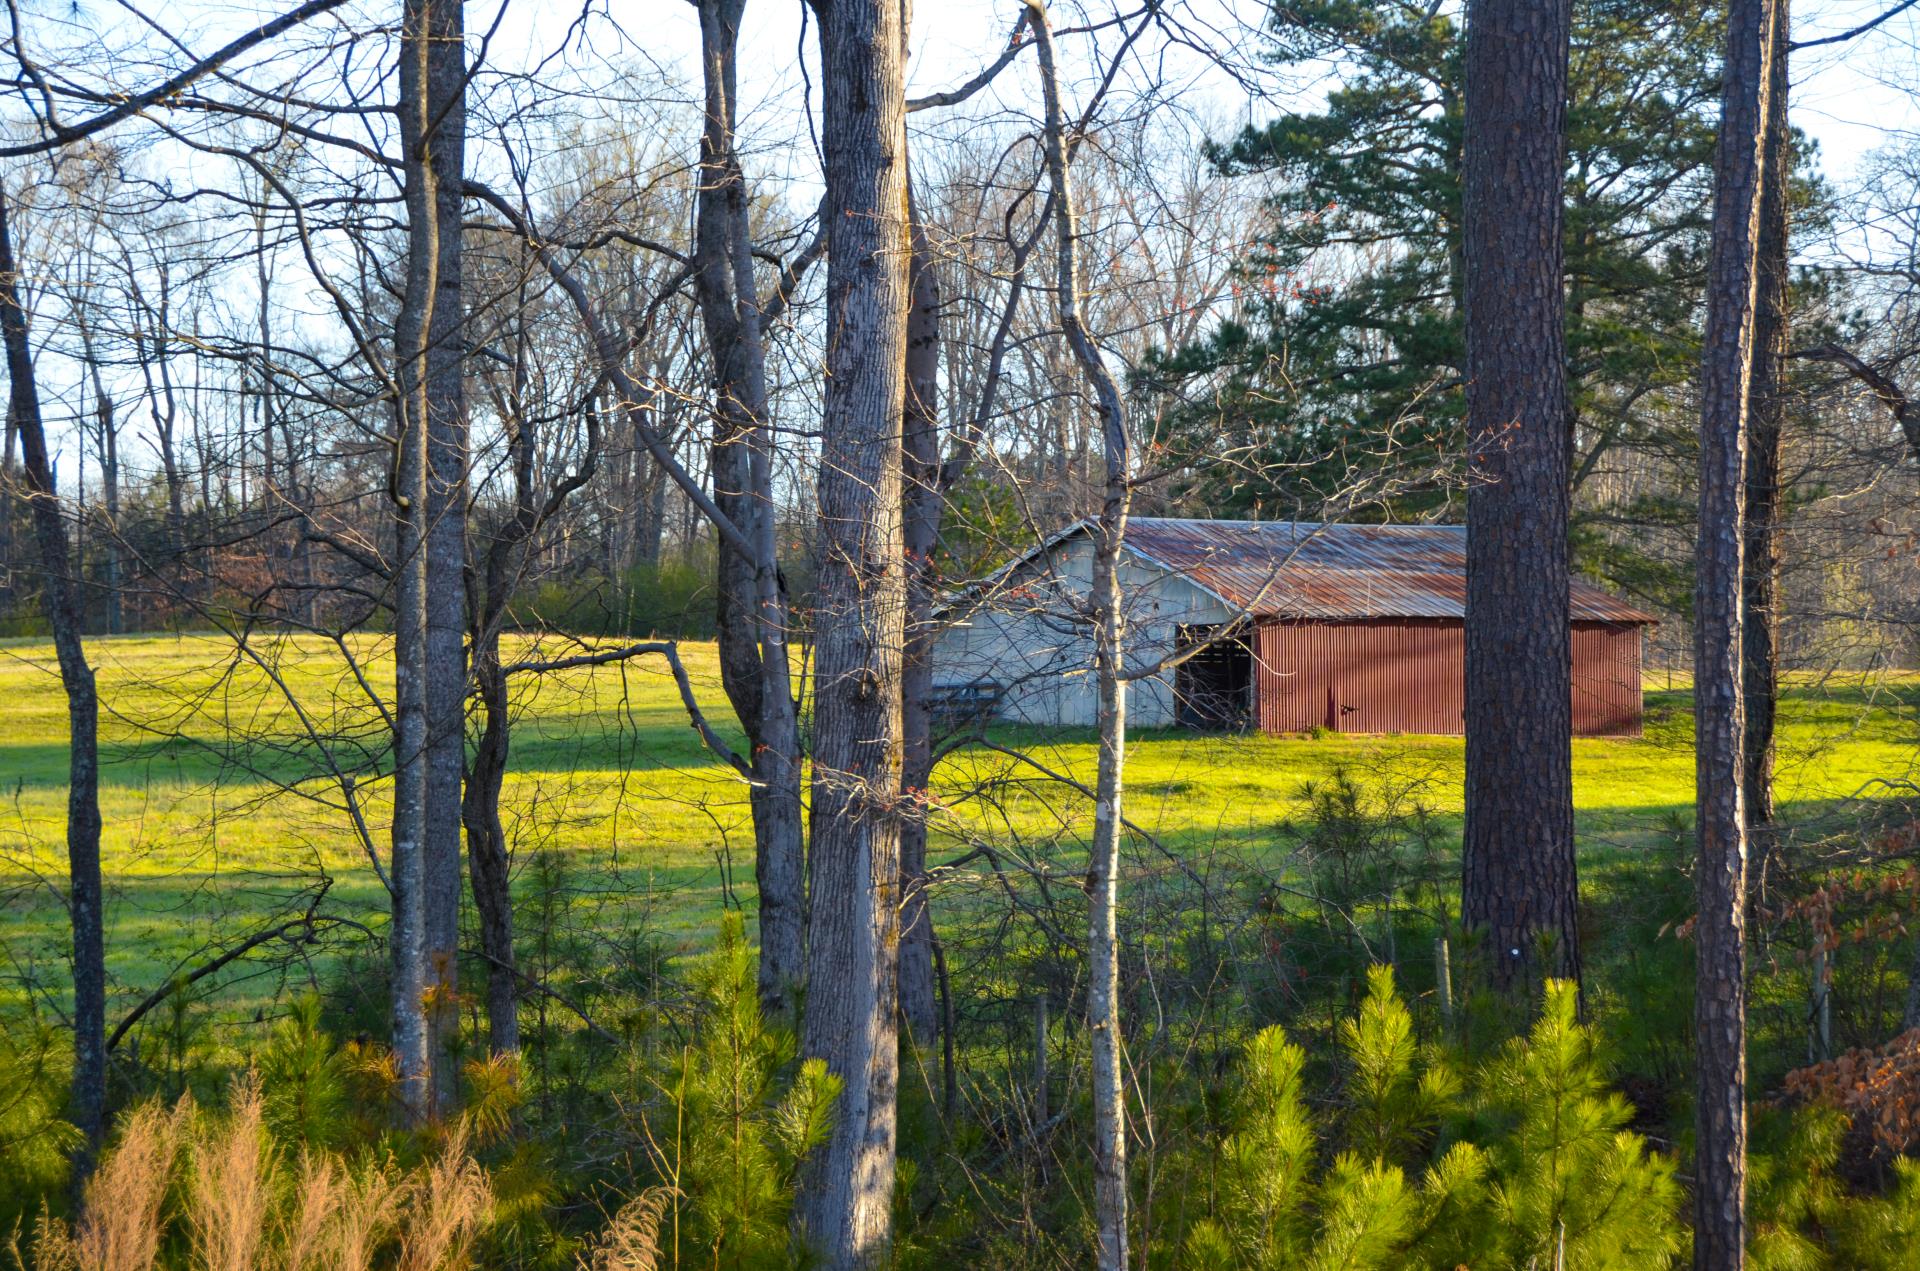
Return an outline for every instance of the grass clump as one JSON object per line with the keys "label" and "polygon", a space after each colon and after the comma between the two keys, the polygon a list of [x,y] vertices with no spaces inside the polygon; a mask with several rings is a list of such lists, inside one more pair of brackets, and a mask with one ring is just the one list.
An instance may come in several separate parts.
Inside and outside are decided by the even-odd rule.
{"label": "grass clump", "polygon": [[365,1151],[353,1156],[305,1146],[294,1152],[268,1128],[267,1101],[257,1072],[236,1078],[226,1110],[209,1113],[185,1096],[170,1108],[149,1100],[125,1114],[118,1136],[85,1186],[81,1216],[72,1223],[43,1213],[24,1252],[15,1244],[15,1262],[29,1271],[368,1271],[463,1271],[476,1265],[475,1250],[490,1221],[492,1194],[487,1173],[471,1155],[466,1134],[457,1128],[419,1165],[404,1169],[392,1155]]}

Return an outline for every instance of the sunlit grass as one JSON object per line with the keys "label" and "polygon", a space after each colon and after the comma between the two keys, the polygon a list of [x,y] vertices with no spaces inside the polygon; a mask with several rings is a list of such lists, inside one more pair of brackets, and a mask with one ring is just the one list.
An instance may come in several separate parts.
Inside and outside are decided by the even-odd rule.
{"label": "sunlit grass", "polygon": [[[143,995],[208,949],[240,938],[328,878],[327,909],[380,929],[385,901],[332,769],[352,772],[374,849],[384,854],[388,770],[383,719],[358,678],[384,694],[393,679],[384,641],[363,637],[340,649],[320,640],[259,637],[257,666],[222,637],[165,635],[90,640],[102,701],[103,779],[110,966],[118,994]],[[725,882],[751,908],[752,840],[743,785],[692,733],[664,662],[650,657],[523,683],[503,813],[522,859],[539,847],[567,854],[580,878],[648,907],[671,940],[700,941],[712,930]],[[1296,810],[1302,785],[1346,765],[1400,783],[1421,782],[1420,798],[1448,819],[1460,811],[1463,744],[1457,737],[1275,738],[1142,733],[1130,749],[1129,818],[1176,851],[1226,839],[1260,850]],[[0,642],[0,883],[12,977],[62,983],[66,709],[47,644]],[[1913,776],[1920,677],[1882,676],[1793,681],[1783,701],[1778,800],[1791,818]],[[1669,843],[1692,806],[1691,718],[1685,685],[1670,690],[1651,691],[1645,739],[1575,742],[1575,793],[1585,876],[1596,889],[1645,849]],[[1084,799],[1000,753],[965,748],[946,759],[933,784],[942,803],[936,858],[968,834],[1014,835],[1071,858],[1088,828]],[[1001,733],[1049,768],[1091,782],[1095,748],[1090,733]],[[732,729],[711,645],[687,644],[683,656],[709,714]],[[239,984],[227,976],[230,1004],[255,1001],[285,987],[280,978]],[[987,796],[974,793],[981,778],[1002,776]]]}

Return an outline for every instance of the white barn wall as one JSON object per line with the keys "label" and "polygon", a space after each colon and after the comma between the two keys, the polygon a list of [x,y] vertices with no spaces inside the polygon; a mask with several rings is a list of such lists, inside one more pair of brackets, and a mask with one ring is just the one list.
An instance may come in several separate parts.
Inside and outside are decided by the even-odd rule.
{"label": "white barn wall", "polygon": [[[1089,628],[1073,620],[1070,601],[1083,602],[1091,587],[1092,546],[1080,535],[1000,580],[993,593],[968,607],[956,606],[934,648],[935,686],[959,685],[984,680],[1000,685],[1004,693],[997,717],[1013,722],[1043,725],[1095,727],[1098,690],[1092,672],[1092,644]],[[1130,667],[1149,663],[1172,652],[1180,624],[1222,624],[1236,612],[1183,577],[1130,553],[1122,562],[1121,583],[1128,610],[1127,659]],[[1176,723],[1172,671],[1130,685],[1129,722],[1135,728],[1162,728]]]}

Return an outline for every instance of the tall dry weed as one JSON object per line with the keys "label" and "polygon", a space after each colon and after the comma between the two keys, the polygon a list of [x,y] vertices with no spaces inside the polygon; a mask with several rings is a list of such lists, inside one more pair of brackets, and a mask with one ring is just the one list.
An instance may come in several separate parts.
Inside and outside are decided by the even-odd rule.
{"label": "tall dry weed", "polygon": [[32,1252],[31,1258],[21,1247],[21,1230],[18,1219],[9,1237],[8,1251],[13,1271],[78,1271],[76,1247],[66,1222],[50,1214],[43,1201],[42,1209],[31,1230],[28,1247]]}
{"label": "tall dry weed", "polygon": [[[303,1151],[290,1179],[278,1164],[260,1079],[252,1074],[235,1080],[230,1109],[218,1117],[198,1113],[187,1098],[170,1112],[151,1102],[133,1109],[85,1191],[85,1216],[75,1228],[44,1214],[31,1232],[30,1256],[20,1249],[20,1231],[0,1241],[0,1264],[10,1253],[18,1271],[259,1271],[468,1271],[494,1208],[488,1174],[472,1155],[465,1130],[453,1132],[431,1164],[407,1173],[384,1161],[356,1166],[330,1150]],[[639,1249],[646,1231],[658,1229],[658,1203],[648,1216],[644,1208],[628,1215],[631,1231],[622,1248]],[[593,1264],[608,1271],[655,1266],[636,1257]],[[166,1204],[181,1157],[187,1158],[174,1211]]]}
{"label": "tall dry weed", "polygon": [[285,1271],[298,1271],[332,1265],[328,1258],[339,1224],[339,1215],[351,1183],[346,1170],[331,1154],[303,1152],[291,1200],[291,1207],[284,1219],[279,1242]]}
{"label": "tall dry weed", "polygon": [[258,1271],[267,1245],[268,1222],[273,1196],[273,1155],[264,1127],[264,1100],[257,1072],[235,1077],[228,1115],[203,1123],[193,1142],[187,1214],[196,1271]]}
{"label": "tall dry weed", "polygon": [[470,1155],[464,1130],[454,1132],[435,1161],[412,1185],[402,1231],[398,1271],[462,1271],[471,1265],[472,1251],[490,1213],[492,1197],[486,1172]]}
{"label": "tall dry weed", "polygon": [[409,1184],[385,1165],[369,1165],[356,1174],[329,1152],[304,1154],[290,1209],[280,1239],[280,1265],[287,1271],[372,1271],[377,1255],[395,1229]]}
{"label": "tall dry weed", "polygon": [[191,1103],[184,1098],[171,1112],[150,1101],[128,1113],[119,1140],[105,1156],[84,1190],[83,1218],[71,1235],[55,1234],[50,1223],[35,1258],[42,1268],[70,1266],[77,1271],[153,1271],[164,1237],[163,1209],[177,1155],[188,1134],[193,1113]]}
{"label": "tall dry weed", "polygon": [[607,1227],[578,1260],[580,1271],[657,1271],[660,1266],[659,1236],[663,1217],[676,1189],[669,1187],[653,1187],[642,1191],[619,1209]]}

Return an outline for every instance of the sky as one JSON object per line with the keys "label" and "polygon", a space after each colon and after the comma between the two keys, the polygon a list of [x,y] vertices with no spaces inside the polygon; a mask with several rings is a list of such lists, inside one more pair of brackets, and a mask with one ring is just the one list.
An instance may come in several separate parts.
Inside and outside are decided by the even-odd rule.
{"label": "sky", "polygon": [[[1843,191],[1875,150],[1904,135],[1920,137],[1920,3],[1865,34],[1845,42],[1798,49],[1792,56],[1791,120],[1818,144],[1823,171]],[[1263,121],[1286,110],[1313,110],[1326,80],[1299,73],[1286,80],[1260,62],[1260,25],[1269,6],[1266,0],[1172,0],[1168,7],[1209,50],[1228,50],[1244,70],[1260,75],[1257,92],[1190,49],[1156,56],[1150,67],[1136,62],[1133,72],[1164,74],[1184,84],[1181,100],[1208,118],[1232,124]],[[742,100],[748,135],[786,138],[806,152],[798,49],[813,49],[816,32],[802,30],[802,0],[748,0],[743,50]],[[914,0],[909,63],[909,96],[956,87],[994,59],[1024,4],[1024,0]],[[691,78],[697,74],[698,29],[691,4],[679,0],[611,0],[617,21],[637,8],[660,17],[650,25],[649,53]],[[1901,0],[1798,0],[1793,5],[1793,38],[1804,43],[1850,31],[1897,5]],[[1009,111],[1031,115],[1037,90],[1023,59],[982,96]],[[1136,7],[1139,0],[1054,0],[1054,24],[1059,29]],[[794,153],[788,159],[799,168],[812,165],[810,153]],[[1817,255],[1850,248],[1843,243],[1812,249]],[[812,172],[790,172],[804,187]],[[1093,64],[1083,48],[1076,64]]]}
{"label": "sky", "polygon": [[[1829,174],[1844,180],[1864,156],[1897,132],[1920,133],[1920,4],[1866,35],[1843,44],[1805,49],[1793,55],[1793,121],[1819,141]],[[910,95],[961,84],[1000,50],[1024,0],[916,0],[910,39]],[[749,0],[743,100],[763,104],[792,101],[802,8],[801,0]],[[1267,6],[1257,0],[1177,0],[1172,7],[1198,32],[1210,32],[1216,44],[1251,62],[1257,52],[1258,23]],[[1191,77],[1194,92],[1215,100],[1221,113],[1263,118],[1313,96],[1312,85],[1272,82],[1273,98],[1255,102],[1223,73],[1208,73],[1196,55],[1174,58],[1175,69]],[[1801,0],[1793,6],[1793,38],[1804,42],[1849,30],[1892,7],[1899,0]],[[686,0],[640,0],[638,7],[661,10],[656,47],[691,72],[699,33]],[[1110,12],[1096,7],[1055,3],[1055,26],[1074,24],[1077,10]],[[615,0],[613,13],[620,18],[624,5]]]}
{"label": "sky", "polygon": [[[1112,101],[1124,106],[1128,84],[1155,78],[1177,99],[1195,145],[1204,130],[1229,130],[1291,110],[1314,110],[1326,82],[1324,76],[1293,71],[1290,79],[1262,62],[1260,26],[1268,0],[1166,0],[1166,12],[1205,53],[1149,39],[1138,44]],[[1920,3],[1859,38],[1794,54],[1792,118],[1819,143],[1824,171],[1843,191],[1875,149],[1902,135],[1920,137]],[[691,98],[698,82],[698,26],[688,0],[594,0],[605,14],[586,46],[568,36],[585,0],[468,0],[468,29],[477,36],[492,27],[488,58],[505,69],[523,67],[556,54],[585,80],[606,81],[610,65],[627,68],[632,91],[645,95],[665,71]],[[817,33],[807,28],[804,0],[747,0],[742,47],[742,135],[758,147],[751,160],[770,189],[787,185],[796,204],[811,208],[819,181],[806,102]],[[134,13],[144,14],[190,49],[202,53],[292,5],[292,0],[46,0],[25,10],[33,43],[49,61],[63,42],[99,39],[130,49],[144,42]],[[909,66],[910,97],[964,84],[1002,49],[1025,0],[914,0]],[[1880,14],[1900,0],[1799,0],[1794,7],[1794,38],[1805,42],[1846,31]],[[994,111],[1031,119],[1038,109],[1030,52],[965,108],[968,115]],[[1097,60],[1086,36],[1064,36],[1060,50],[1069,108],[1084,96]],[[1136,9],[1140,0],[1054,0],[1053,25],[1062,30]],[[397,16],[399,0],[354,0],[353,17],[327,20],[364,32],[381,15]],[[153,82],[151,67],[130,65],[119,77],[124,88]],[[280,56],[298,63],[304,46],[300,37],[283,37]],[[1118,44],[1117,30],[1091,36],[1103,52]],[[936,111],[914,116],[916,127],[940,127]],[[369,45],[361,63],[382,57]]]}
{"label": "sky", "polygon": [[[1920,134],[1920,3],[1860,39],[1795,53],[1793,120],[1819,142],[1828,174],[1844,184],[1865,156],[1897,133]],[[1322,82],[1299,72],[1289,81],[1261,63],[1259,31],[1267,0],[1167,0],[1166,12],[1211,52],[1222,52],[1257,80],[1258,94],[1196,51],[1144,41],[1127,75],[1157,75],[1179,86],[1182,104],[1224,124],[1262,120],[1288,109],[1313,109]],[[817,33],[804,29],[805,0],[747,0],[742,63],[742,135],[761,139],[768,162],[785,146],[795,180],[817,179],[807,134],[801,49],[811,61]],[[25,11],[42,47],[99,33],[136,40],[135,6],[199,52],[294,4],[291,0],[48,0]],[[1001,50],[1025,0],[913,0],[909,95],[949,88],[967,80]],[[698,27],[689,0],[594,0],[611,20],[597,22],[591,48],[571,47],[562,57],[591,77],[612,59],[638,68],[650,63],[679,76],[689,90],[698,83]],[[525,64],[562,46],[585,0],[468,0],[469,31],[476,34],[498,23],[488,54],[501,65]],[[1799,0],[1794,5],[1794,38],[1805,41],[1851,29],[1900,0]],[[976,101],[1030,116],[1036,93],[1028,54]],[[1137,8],[1139,0],[1053,0],[1054,25],[1061,29]],[[1061,41],[1069,100],[1093,61],[1084,39]],[[356,0],[354,24],[361,28],[399,0]],[[1115,32],[1096,37],[1105,49],[1114,46]],[[1438,0],[1457,10],[1462,0]]]}

